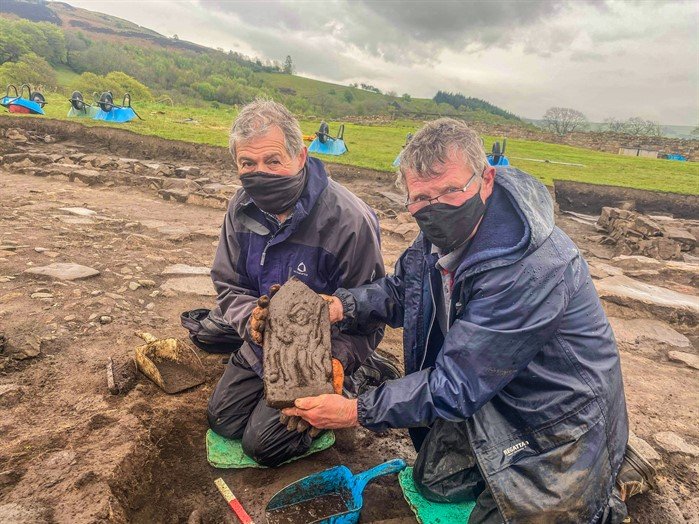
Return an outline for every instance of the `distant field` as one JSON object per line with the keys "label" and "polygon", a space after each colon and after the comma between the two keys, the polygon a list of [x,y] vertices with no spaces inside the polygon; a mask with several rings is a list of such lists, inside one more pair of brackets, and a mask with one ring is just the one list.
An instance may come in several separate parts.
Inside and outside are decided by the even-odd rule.
{"label": "distant field", "polygon": [[[554,178],[600,184],[692,194],[699,194],[699,163],[682,162],[621,156],[562,145],[522,140],[509,139],[507,153],[513,165],[537,177],[549,186]],[[154,103],[140,103],[136,100],[133,105],[144,120],[123,124],[108,124],[80,118],[85,125],[104,125],[128,129],[139,133],[167,138],[222,146],[226,146],[228,129],[236,113],[234,108],[223,106],[219,109],[170,106]],[[407,133],[415,131],[419,126],[417,122],[403,121],[387,126],[377,126],[346,124],[345,139],[350,152],[340,157],[323,157],[328,161],[384,171],[393,171],[391,164],[403,145]],[[49,118],[66,119],[69,105],[65,97],[48,93],[45,110]],[[527,158],[582,164],[586,167],[575,167],[520,160],[512,157]],[[317,128],[320,121],[301,121],[303,132],[311,135]],[[486,148],[490,149],[492,142],[503,138],[484,136]],[[329,121],[331,134],[336,134],[339,123]],[[194,119],[199,123],[183,123],[188,118]]]}

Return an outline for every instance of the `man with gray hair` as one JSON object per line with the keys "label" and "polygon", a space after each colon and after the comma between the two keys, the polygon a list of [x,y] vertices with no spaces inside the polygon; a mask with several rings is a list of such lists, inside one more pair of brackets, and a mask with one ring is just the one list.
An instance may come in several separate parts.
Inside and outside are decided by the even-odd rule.
{"label": "man with gray hair", "polygon": [[629,433],[619,356],[611,329],[589,275],[588,267],[574,243],[554,223],[553,201],[547,189],[538,180],[514,168],[489,166],[479,137],[461,121],[443,118],[425,125],[406,146],[400,158],[400,173],[407,189],[406,205],[422,232],[399,260],[393,275],[354,289],[338,289],[332,298],[329,316],[346,332],[359,333],[383,323],[404,329],[405,376],[349,400],[333,394],[299,400],[283,413],[301,417],[317,428],[364,427],[377,431],[407,427],[418,454],[412,475],[421,495],[438,503],[477,500],[468,524],[511,522],[618,523],[626,516],[625,498],[648,487],[653,469],[636,456],[635,464],[645,470],[645,478],[624,461]]}
{"label": "man with gray hair", "polygon": [[[231,200],[224,222],[211,274],[218,296],[218,307],[211,313],[221,322],[233,327],[246,341],[233,353],[209,401],[208,418],[212,431],[229,438],[241,438],[244,451],[261,465],[274,466],[305,453],[310,448],[313,432],[301,419],[280,419],[280,411],[268,407],[263,399],[262,336],[270,295],[289,278],[296,277],[318,293],[331,293],[338,288],[362,285],[385,274],[380,248],[378,221],[372,210],[343,186],[329,179],[321,161],[307,156],[298,121],[284,106],[270,100],[258,100],[242,108],[231,129],[230,149],[243,188]],[[362,335],[343,334],[334,326],[332,330],[333,375],[336,391],[359,389],[380,383],[384,377],[398,377],[398,371],[393,365],[373,353],[383,334],[383,325],[378,324]]]}

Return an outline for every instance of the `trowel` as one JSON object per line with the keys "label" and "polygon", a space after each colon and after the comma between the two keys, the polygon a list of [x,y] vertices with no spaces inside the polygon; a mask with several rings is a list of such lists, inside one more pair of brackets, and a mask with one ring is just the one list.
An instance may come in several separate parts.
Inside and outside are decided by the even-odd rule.
{"label": "trowel", "polygon": [[138,369],[147,377],[167,393],[172,394],[200,385],[205,381],[206,373],[199,357],[189,345],[177,339],[172,338],[158,339],[149,333],[137,332],[135,333],[147,343],[137,347],[135,351],[135,359]]}
{"label": "trowel", "polygon": [[402,471],[407,466],[403,459],[394,459],[355,475],[345,466],[341,465],[306,477],[284,488],[272,497],[266,508],[267,524],[354,524],[358,523],[363,503],[363,492],[367,484],[377,477]]}

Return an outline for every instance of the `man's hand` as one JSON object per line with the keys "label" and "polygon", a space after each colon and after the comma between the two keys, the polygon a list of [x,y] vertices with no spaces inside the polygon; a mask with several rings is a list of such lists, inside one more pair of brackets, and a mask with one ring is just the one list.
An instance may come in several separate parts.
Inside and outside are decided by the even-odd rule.
{"label": "man's hand", "polygon": [[359,425],[356,399],[348,399],[336,394],[326,394],[315,397],[298,398],[295,402],[295,407],[282,410],[282,414],[291,417],[300,417],[309,424],[315,428],[322,429],[337,429],[355,427]]}
{"label": "man's hand", "polygon": [[252,312],[248,322],[248,331],[252,340],[261,347],[263,343],[263,335],[266,325],[266,321],[268,317],[268,310],[271,298],[282,287],[278,284],[274,284],[270,289],[270,293],[269,298],[266,294],[258,298],[257,305]]}
{"label": "man's hand", "polygon": [[332,324],[342,321],[344,317],[344,310],[341,301],[337,297],[328,295],[320,294],[320,297],[328,303],[330,322]]}
{"label": "man's hand", "polygon": [[[280,417],[280,423],[287,426],[287,431],[292,431],[303,432],[310,428],[311,430],[310,435],[313,437],[317,436],[320,432],[319,428],[313,427],[299,416],[289,416],[283,413]],[[344,369],[341,362],[333,357],[332,361],[333,383],[333,389],[336,395],[341,395],[342,393],[344,380]]]}

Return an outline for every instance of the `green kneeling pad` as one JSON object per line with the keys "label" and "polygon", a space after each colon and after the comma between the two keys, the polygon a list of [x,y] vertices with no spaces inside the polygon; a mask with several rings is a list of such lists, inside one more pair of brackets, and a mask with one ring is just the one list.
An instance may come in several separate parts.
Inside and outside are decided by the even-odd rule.
{"label": "green kneeling pad", "polygon": [[[266,468],[266,466],[260,465],[243,452],[241,439],[229,439],[221,436],[209,429],[206,434],[206,439],[207,459],[210,465],[217,468],[228,469],[257,468]],[[333,431],[325,431],[313,441],[310,448],[305,454],[291,459],[284,463],[291,462],[326,449],[332,446],[335,442],[335,436]]]}
{"label": "green kneeling pad", "polygon": [[467,523],[471,513],[476,505],[475,501],[456,503],[443,503],[435,502],[425,499],[417,490],[413,478],[413,467],[408,467],[399,473],[398,479],[405,498],[421,524],[440,524],[463,523]]}

